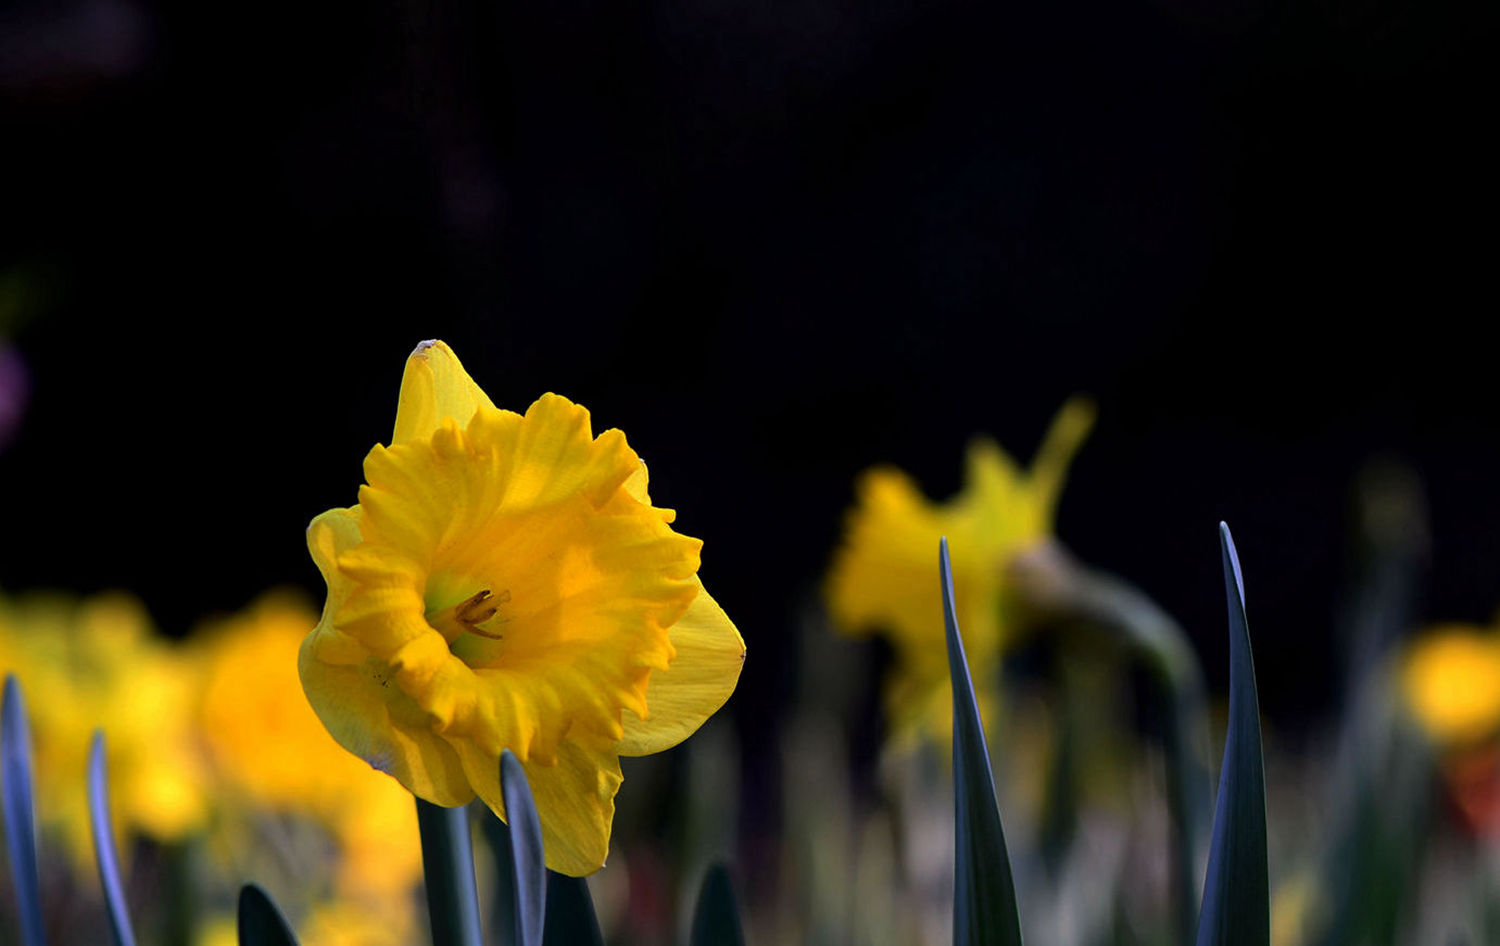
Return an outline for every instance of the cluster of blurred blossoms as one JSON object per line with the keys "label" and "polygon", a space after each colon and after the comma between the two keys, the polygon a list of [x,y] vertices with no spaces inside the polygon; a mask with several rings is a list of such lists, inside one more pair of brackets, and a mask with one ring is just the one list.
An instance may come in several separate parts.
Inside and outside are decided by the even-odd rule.
{"label": "cluster of blurred blossoms", "polygon": [[[198,866],[181,892],[199,913],[192,925],[201,944],[234,942],[233,892],[246,876],[259,876],[278,890],[298,891],[286,904],[312,928],[333,917],[354,913],[371,919],[337,938],[318,941],[374,944],[406,941],[415,927],[414,890],[422,869],[411,797],[396,784],[349,755],[328,736],[302,695],[296,669],[297,648],[318,615],[298,594],[270,593],[238,614],[205,623],[180,643],[158,634],[141,603],[119,592],[83,599],[52,593],[0,598],[0,672],[14,675],[30,695],[38,810],[44,848],[62,851],[58,858],[42,858],[49,878],[70,869],[75,879],[93,877],[94,865],[84,774],[92,731],[106,729],[113,821],[126,852],[133,852],[137,874],[175,856]],[[319,866],[316,876],[292,878],[311,863]]]}

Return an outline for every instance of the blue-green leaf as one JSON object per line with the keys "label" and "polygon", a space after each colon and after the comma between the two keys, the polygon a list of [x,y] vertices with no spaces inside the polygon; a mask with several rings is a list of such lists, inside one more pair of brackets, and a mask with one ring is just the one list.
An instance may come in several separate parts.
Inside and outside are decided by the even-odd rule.
{"label": "blue-green leaf", "polygon": [[940,573],[954,709],[953,740],[956,833],[954,925],[953,946],[1018,946],[1022,941],[1012,875],[996,799],[994,781],[981,720],[957,622],[947,539],[940,542]]}
{"label": "blue-green leaf", "polygon": [[568,876],[549,870],[546,875],[545,932],[544,940],[547,946],[603,946],[603,941],[592,899],[585,878]]}
{"label": "blue-green leaf", "polygon": [[1228,726],[1216,803],[1210,855],[1196,937],[1197,946],[1266,946],[1270,938],[1269,896],[1264,775],[1258,701],[1244,601],[1244,589],[1240,566],[1228,526],[1220,523],[1222,559],[1229,616],[1230,670]]}
{"label": "blue-green leaf", "polygon": [[16,893],[23,946],[41,946],[45,940],[40,901],[29,724],[20,686],[13,675],[6,675],[0,723],[0,777],[3,781],[3,806],[8,850],[14,888]]}
{"label": "blue-green leaf", "polygon": [[286,918],[270,896],[258,885],[251,883],[242,887],[239,895],[237,926],[240,946],[297,946],[298,942]]}
{"label": "blue-green leaf", "polygon": [[509,829],[514,877],[516,936],[516,946],[541,946],[546,912],[547,886],[544,853],[540,824],[531,791],[522,766],[518,759],[507,748],[501,755],[501,782]]}
{"label": "blue-green leaf", "polygon": [[715,864],[708,871],[701,887],[695,910],[689,942],[689,946],[743,946],[744,942],[738,906],[727,868],[722,864]]}
{"label": "blue-green leaf", "polygon": [[90,819],[96,858],[112,933],[117,946],[134,946],[135,942],[125,898],[109,807],[104,732],[96,729],[91,746],[88,767],[88,788]]}
{"label": "blue-green leaf", "polygon": [[480,820],[484,836],[489,846],[494,864],[493,879],[494,883],[491,894],[489,920],[491,934],[497,941],[497,946],[516,946],[516,902],[514,860],[509,827],[486,808]]}
{"label": "blue-green leaf", "polygon": [[463,807],[450,808],[439,806],[418,798],[416,803],[433,946],[481,946],[478,903],[467,809]]}

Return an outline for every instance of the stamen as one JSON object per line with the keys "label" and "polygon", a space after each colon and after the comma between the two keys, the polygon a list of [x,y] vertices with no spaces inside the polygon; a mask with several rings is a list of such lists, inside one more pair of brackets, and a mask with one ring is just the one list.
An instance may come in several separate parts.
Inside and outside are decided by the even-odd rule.
{"label": "stamen", "polygon": [[494,597],[489,589],[484,589],[458,604],[436,611],[427,612],[425,616],[429,625],[440,632],[450,644],[458,637],[465,633],[473,633],[491,639],[500,639],[502,635],[483,629],[479,625],[495,616],[499,605],[509,601],[509,591],[504,592],[498,597]]}

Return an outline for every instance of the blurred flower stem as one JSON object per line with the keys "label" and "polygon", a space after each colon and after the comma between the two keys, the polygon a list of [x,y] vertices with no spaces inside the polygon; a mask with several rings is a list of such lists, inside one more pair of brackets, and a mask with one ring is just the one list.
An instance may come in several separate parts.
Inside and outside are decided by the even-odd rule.
{"label": "blurred flower stem", "polygon": [[1207,730],[1204,713],[1204,684],[1197,658],[1182,628],[1142,591],[1114,576],[1083,565],[1055,540],[1039,543],[1013,559],[1008,574],[1020,605],[1039,622],[1083,625],[1103,630],[1125,647],[1131,659],[1144,669],[1162,710],[1162,743],[1166,766],[1166,794],[1173,827],[1171,873],[1172,912],[1179,942],[1193,940],[1200,892],[1197,878],[1200,859],[1202,826],[1208,810],[1209,771],[1206,765]]}

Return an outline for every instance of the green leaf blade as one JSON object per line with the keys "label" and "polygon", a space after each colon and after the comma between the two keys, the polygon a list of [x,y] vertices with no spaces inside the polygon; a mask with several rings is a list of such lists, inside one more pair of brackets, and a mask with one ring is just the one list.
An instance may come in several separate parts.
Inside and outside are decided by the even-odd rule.
{"label": "green leaf blade", "polygon": [[481,946],[477,890],[473,867],[472,846],[466,807],[447,808],[416,798],[416,804],[433,946]]}
{"label": "green leaf blade", "polygon": [[947,646],[953,694],[953,756],[955,791],[955,863],[954,946],[1019,946],[1022,941],[1014,884],[1003,832],[985,737],[958,625],[947,539],[940,541],[940,567]]}
{"label": "green leaf blade", "polygon": [[694,914],[688,946],[745,946],[739,910],[732,883],[726,865],[716,863],[708,871],[701,886]]}
{"label": "green leaf blade", "polygon": [[241,888],[238,903],[237,927],[240,946],[299,946],[296,937],[284,915],[267,892],[256,884],[250,883]]}
{"label": "green leaf blade", "polygon": [[602,933],[598,925],[596,912],[585,878],[569,876],[548,870],[546,874],[546,886],[544,941],[548,946],[604,946]]}
{"label": "green leaf blade", "polygon": [[509,830],[515,898],[515,941],[518,946],[541,946],[545,927],[547,888],[544,850],[539,819],[529,784],[520,761],[507,748],[501,755],[501,783]]}
{"label": "green leaf blade", "polygon": [[1237,553],[1227,524],[1220,523],[1221,552],[1229,616],[1230,652],[1230,683],[1229,716],[1202,907],[1197,928],[1196,946],[1267,946],[1270,940],[1270,921],[1264,771],[1257,690],[1245,608],[1243,579]]}
{"label": "green leaf blade", "polygon": [[4,684],[3,703],[0,707],[0,780],[3,784],[3,810],[8,852],[14,887],[16,893],[23,946],[43,946],[45,938],[41,906],[36,840],[34,793],[29,722],[20,686],[14,675],[7,675]]}
{"label": "green leaf blade", "polygon": [[104,732],[96,729],[91,746],[88,767],[88,797],[93,843],[111,929],[116,946],[136,946],[129,916],[110,815]]}

